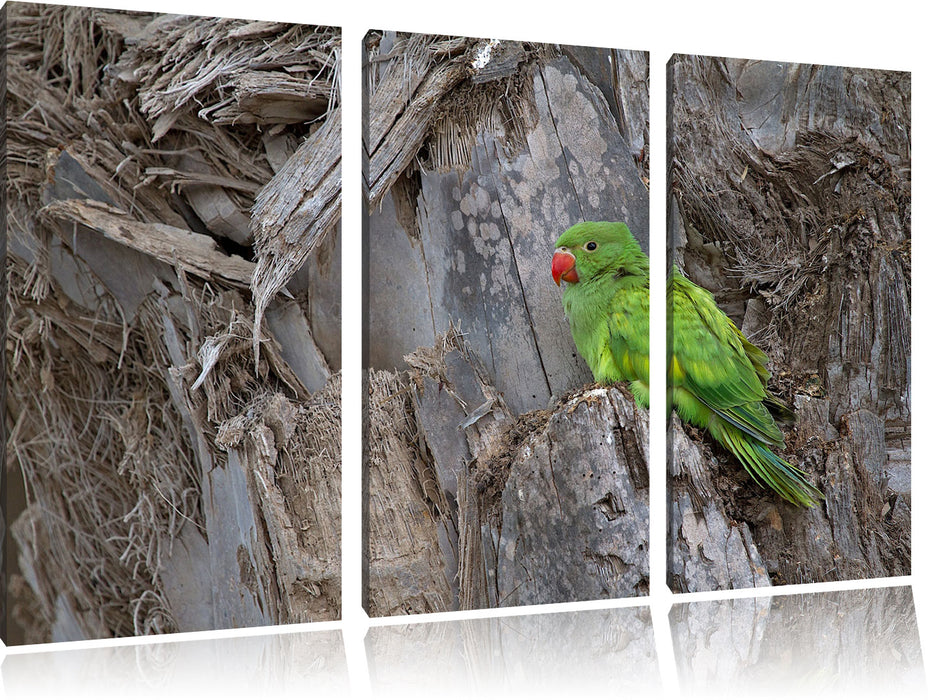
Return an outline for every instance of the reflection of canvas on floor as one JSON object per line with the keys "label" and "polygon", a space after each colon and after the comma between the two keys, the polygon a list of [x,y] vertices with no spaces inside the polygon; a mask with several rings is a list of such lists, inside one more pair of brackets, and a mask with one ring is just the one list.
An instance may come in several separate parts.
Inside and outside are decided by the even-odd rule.
{"label": "reflection of canvas on floor", "polygon": [[[670,434],[668,585],[679,592],[904,575],[910,573],[910,73],[678,55],[669,63],[670,227],[671,256],[689,279],[709,291],[742,333],[769,356],[767,388],[796,410],[797,422],[784,428],[785,444],[773,451],[806,474],[825,499],[810,509],[789,504],[772,491],[758,486],[730,453],[697,431],[674,419]],[[678,315],[669,319],[672,342],[679,340]]]}
{"label": "reflection of canvas on floor", "polygon": [[[8,590],[4,637],[8,645],[338,619],[340,608],[340,258],[337,238],[340,138],[338,91],[340,32],[326,27],[12,3],[5,5],[7,178],[6,467],[2,489],[7,531],[3,560]],[[327,171],[318,177],[306,167],[311,161]]]}
{"label": "reflection of canvas on floor", "polygon": [[917,617],[910,586],[689,602],[674,605],[668,617],[679,681],[684,692],[699,696],[723,695],[736,692],[751,696],[767,695],[797,679],[799,688],[816,694],[834,689],[855,698],[881,695],[925,696],[925,679]]}
{"label": "reflection of canvas on floor", "polygon": [[370,214],[366,219],[365,364],[369,365],[365,539],[367,550],[365,607],[372,616],[622,597],[648,593],[646,413],[635,408],[629,394],[616,388],[581,391],[593,381],[587,365],[578,357],[549,267],[557,237],[569,226],[583,220],[626,221],[646,249],[648,241],[647,54],[626,51],[375,32],[366,37],[365,135]]}

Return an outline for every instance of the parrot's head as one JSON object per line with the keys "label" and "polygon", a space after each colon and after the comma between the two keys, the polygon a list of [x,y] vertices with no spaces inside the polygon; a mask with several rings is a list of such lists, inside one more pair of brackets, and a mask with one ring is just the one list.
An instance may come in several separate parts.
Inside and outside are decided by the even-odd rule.
{"label": "parrot's head", "polygon": [[649,269],[648,259],[624,223],[616,222],[582,222],[571,227],[560,236],[556,243],[556,249],[552,259],[552,276],[558,286],[563,280],[569,283],[588,282],[605,274],[647,276]]}

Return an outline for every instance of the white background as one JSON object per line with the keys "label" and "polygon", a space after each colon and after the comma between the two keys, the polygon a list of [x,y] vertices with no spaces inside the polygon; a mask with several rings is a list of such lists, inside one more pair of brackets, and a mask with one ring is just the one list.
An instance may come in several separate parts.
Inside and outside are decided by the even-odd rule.
{"label": "white background", "polygon": [[[359,195],[361,164],[361,39],[370,28],[646,50],[651,51],[651,260],[665,256],[665,63],[674,52],[912,71],[913,217],[913,386],[917,397],[929,399],[933,372],[928,363],[934,316],[926,285],[933,259],[932,230],[934,50],[932,14],[922,2],[830,3],[794,1],[776,2],[543,2],[524,4],[505,1],[328,2],[217,0],[116,0],[112,3],[75,3],[135,10],[226,16],[342,26],[343,32],[343,332],[343,621],[283,628],[290,640],[297,631],[322,632],[311,637],[343,642],[348,676],[337,662],[337,671],[292,667],[277,656],[276,644],[261,650],[268,672],[238,675],[236,642],[212,643],[207,640],[270,635],[271,629],[173,636],[172,641],[192,640],[189,666],[170,683],[141,682],[161,654],[175,647],[124,640],[5,650],[4,687],[9,697],[129,697],[174,695],[245,696],[293,695],[365,697],[373,693],[364,641],[368,629],[403,623],[400,619],[369,621],[360,606],[361,420],[361,209]],[[936,640],[933,575],[933,475],[926,431],[936,412],[918,401],[914,412],[913,481],[913,576],[883,581],[789,587],[789,592],[813,592],[871,586],[912,584],[925,666],[932,673]],[[656,414],[651,442],[651,595],[649,600],[538,607],[536,613],[650,605],[659,674],[656,695],[681,696],[666,619],[671,603],[753,595],[751,591],[673,597],[664,586],[665,501],[663,415]],[[663,266],[656,265],[652,282],[652,334],[654,406],[662,411],[664,327]],[[400,697],[469,696],[472,689],[446,680],[444,668],[425,668],[432,687],[411,686]],[[776,680],[775,692],[810,697],[809,685],[800,679]],[[551,689],[528,679],[540,697],[573,697],[579,694],[559,683]],[[509,688],[479,687],[486,697],[525,695],[521,682]],[[434,620],[491,618],[489,611],[432,616]],[[35,692],[30,692],[24,674],[35,677]],[[867,695],[881,695],[881,689],[868,686]],[[512,610],[498,624],[524,611]],[[63,650],[98,650],[68,655]]]}

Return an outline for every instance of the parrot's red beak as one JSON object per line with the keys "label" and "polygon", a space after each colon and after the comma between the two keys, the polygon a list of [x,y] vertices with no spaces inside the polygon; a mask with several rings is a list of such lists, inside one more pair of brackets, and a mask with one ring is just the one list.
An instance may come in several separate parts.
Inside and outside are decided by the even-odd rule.
{"label": "parrot's red beak", "polygon": [[558,287],[562,279],[571,283],[579,282],[579,278],[575,267],[576,257],[567,251],[559,250],[554,253],[552,260],[552,276]]}

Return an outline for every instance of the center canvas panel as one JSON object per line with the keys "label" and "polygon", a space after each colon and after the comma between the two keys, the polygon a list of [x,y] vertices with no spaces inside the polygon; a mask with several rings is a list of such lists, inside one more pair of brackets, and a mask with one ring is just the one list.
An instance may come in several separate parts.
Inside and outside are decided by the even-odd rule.
{"label": "center canvas panel", "polygon": [[[364,287],[365,394],[364,605],[369,615],[380,616],[640,596],[648,593],[648,420],[644,397],[646,349],[632,357],[613,344],[626,339],[639,348],[647,345],[645,254],[648,250],[648,54],[640,52],[500,40],[373,31],[365,37],[364,124],[366,191]],[[602,327],[608,337],[597,343],[589,338]]]}

